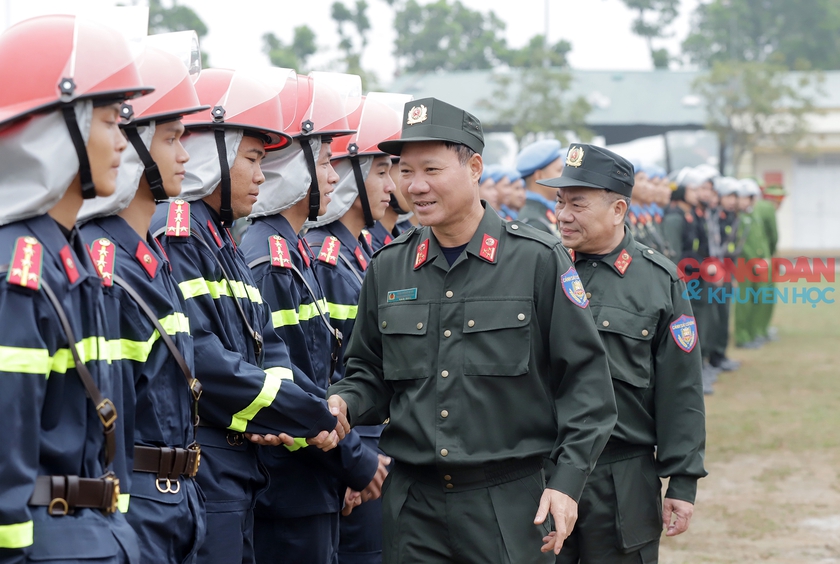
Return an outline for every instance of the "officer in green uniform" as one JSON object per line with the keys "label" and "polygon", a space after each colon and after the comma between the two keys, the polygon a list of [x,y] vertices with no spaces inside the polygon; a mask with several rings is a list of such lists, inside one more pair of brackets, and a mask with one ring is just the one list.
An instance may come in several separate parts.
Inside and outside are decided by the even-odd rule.
{"label": "officer in green uniform", "polygon": [[519,220],[535,228],[550,234],[557,235],[556,220],[554,213],[553,191],[539,184],[538,181],[559,176],[563,169],[562,150],[561,143],[554,139],[544,139],[531,144],[521,150],[517,157],[516,167],[526,184],[526,200],[518,215]]}
{"label": "officer in green uniform", "polygon": [[[767,241],[770,259],[775,256],[778,239],[778,234],[776,213],[779,208],[786,193],[780,185],[769,186],[763,190],[763,197],[758,197],[754,204],[754,213],[762,223]],[[775,332],[771,330],[770,325],[775,304],[771,301],[767,303],[759,303],[756,316],[757,327],[760,338],[765,341],[776,340]],[[772,288],[776,285],[771,278],[766,284]]]}
{"label": "officer in green uniform", "polygon": [[[672,262],[658,252],[636,241],[624,222],[633,187],[633,167],[627,160],[603,148],[575,143],[569,149],[563,176],[542,183],[558,189],[556,212],[563,245],[570,249],[590,303],[590,308],[607,351],[619,417],[612,435],[585,487],[580,503],[578,523],[558,557],[557,562],[591,564],[656,563],[663,525],[671,537],[687,530],[692,515],[698,479],[706,475],[704,468],[705,424],[700,348],[691,303],[683,297],[685,286]],[[670,478],[663,506],[660,496],[660,478]]]}
{"label": "officer in green uniform", "polygon": [[[769,262],[771,250],[768,237],[765,231],[765,225],[756,212],[754,207],[757,199],[761,198],[761,191],[754,179],[742,179],[739,194],[739,207],[741,211],[738,234],[738,254],[745,262],[754,259],[763,259]],[[761,333],[761,304],[746,300],[746,296],[753,296],[768,283],[748,280],[739,280],[738,291],[741,298],[735,305],[735,342],[737,347],[754,349],[762,346],[765,340],[765,335]]]}
{"label": "officer in green uniform", "polygon": [[[331,387],[330,408],[345,411],[354,425],[376,424],[390,418],[379,447],[397,461],[383,488],[384,563],[552,563],[577,516],[577,499],[616,421],[616,410],[606,357],[578,276],[559,240],[518,221],[506,222],[479,200],[478,185],[482,170],[483,132],[479,121],[469,113],[431,97],[406,103],[401,139],[378,144],[383,151],[401,155],[399,184],[423,227],[410,229],[374,255],[363,284],[355,328],[349,342],[345,378]],[[548,485],[544,482],[542,464],[545,456],[557,463]],[[548,543],[542,540],[550,533],[549,513],[558,532]]]}

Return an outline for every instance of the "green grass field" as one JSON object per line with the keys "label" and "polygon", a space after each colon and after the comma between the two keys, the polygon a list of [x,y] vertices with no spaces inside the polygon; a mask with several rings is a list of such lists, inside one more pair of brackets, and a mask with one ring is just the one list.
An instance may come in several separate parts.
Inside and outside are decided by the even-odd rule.
{"label": "green grass field", "polygon": [[840,563],[840,292],[835,291],[836,304],[820,304],[815,308],[802,304],[775,305],[773,325],[778,328],[780,339],[757,350],[732,349],[730,356],[744,362],[740,371],[722,374],[712,396],[707,397],[707,435],[706,466],[710,476],[700,481],[695,513],[690,530],[679,538],[663,539],[661,559],[662,564],[707,562]]}

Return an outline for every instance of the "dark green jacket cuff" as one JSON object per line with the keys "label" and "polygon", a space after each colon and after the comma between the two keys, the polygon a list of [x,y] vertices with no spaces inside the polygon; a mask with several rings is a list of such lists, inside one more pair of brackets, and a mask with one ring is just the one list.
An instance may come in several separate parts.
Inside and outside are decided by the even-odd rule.
{"label": "dark green jacket cuff", "polygon": [[552,475],[546,487],[564,493],[579,503],[586,481],[587,477],[585,473],[570,465],[558,462]]}
{"label": "dark green jacket cuff", "polygon": [[678,475],[670,477],[669,485],[665,497],[671,499],[675,499],[688,502],[694,504],[696,495],[698,478],[691,476],[686,476]]}

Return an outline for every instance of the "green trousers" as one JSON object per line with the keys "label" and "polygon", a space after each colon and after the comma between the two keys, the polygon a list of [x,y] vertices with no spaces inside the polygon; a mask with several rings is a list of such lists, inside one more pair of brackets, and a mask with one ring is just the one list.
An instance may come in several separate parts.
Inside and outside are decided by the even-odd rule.
{"label": "green trousers", "polygon": [[400,469],[399,461],[383,485],[383,564],[548,564],[554,561],[553,553],[541,553],[542,539],[550,530],[548,520],[541,526],[535,526],[533,522],[545,484],[544,475],[541,471],[519,479],[493,486],[467,490],[447,489],[443,483],[427,483]]}
{"label": "green trousers", "polygon": [[662,530],[661,484],[655,469],[653,455],[649,454],[611,463],[598,463],[587,481],[578,509],[578,520],[572,533],[565,543],[556,560],[557,564],[649,564],[658,562],[659,541]]}
{"label": "green trousers", "polygon": [[[753,341],[759,337],[766,336],[766,327],[762,334],[761,328],[768,306],[772,309],[772,304],[756,303],[755,296],[760,294],[760,289],[768,284],[765,283],[745,281],[739,283],[737,294],[739,298],[735,304],[735,339],[736,345],[743,345]],[[758,293],[750,293],[751,289]],[[766,323],[769,327],[769,317]],[[748,297],[752,298],[747,302]]]}

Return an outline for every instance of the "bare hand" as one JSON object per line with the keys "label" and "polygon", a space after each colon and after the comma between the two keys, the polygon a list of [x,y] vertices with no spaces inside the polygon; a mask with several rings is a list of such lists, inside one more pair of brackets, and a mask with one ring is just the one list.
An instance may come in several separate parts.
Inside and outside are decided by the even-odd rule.
{"label": "bare hand", "polygon": [[361,493],[352,489],[348,487],[346,490],[344,498],[344,506],[341,511],[341,516],[349,516],[354,508],[362,503],[361,497]]}
{"label": "bare hand", "polygon": [[330,411],[338,420],[335,430],[338,434],[339,440],[343,439],[350,430],[350,426],[347,417],[347,403],[338,395],[329,396],[328,403]]}
{"label": "bare hand", "polygon": [[550,513],[553,518],[556,531],[543,538],[544,545],[540,548],[542,552],[554,551],[555,555],[559,553],[565,540],[571,533],[577,518],[578,504],[569,496],[556,490],[546,488],[542,495],[537,513],[534,520],[534,524],[539,525],[543,524]]}
{"label": "bare hand", "polygon": [[693,514],[694,504],[680,500],[665,498],[663,504],[663,510],[662,514],[663,522],[663,527],[667,529],[666,536],[676,536],[686,531],[689,527],[690,521]]}
{"label": "bare hand", "polygon": [[321,431],[318,436],[306,440],[307,444],[314,446],[325,452],[335,448],[340,440],[339,435],[336,430],[331,431]]}
{"label": "bare hand", "polygon": [[388,474],[388,466],[391,462],[391,458],[378,453],[379,462],[377,470],[371,482],[361,493],[361,498],[362,502],[371,501],[377,499],[381,496],[381,491],[383,483]]}
{"label": "bare hand", "polygon": [[248,440],[262,446],[279,446],[283,445],[290,446],[294,445],[294,439],[290,436],[284,433],[277,435],[265,434],[267,435],[253,434],[246,433],[245,435]]}

